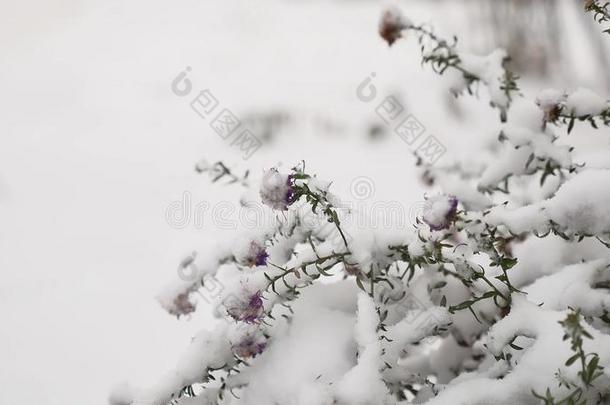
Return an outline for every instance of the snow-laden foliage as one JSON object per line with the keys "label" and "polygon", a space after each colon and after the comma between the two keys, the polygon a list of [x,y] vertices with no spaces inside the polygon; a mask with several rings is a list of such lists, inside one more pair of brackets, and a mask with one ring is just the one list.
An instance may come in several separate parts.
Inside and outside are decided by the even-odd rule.
{"label": "snow-laden foliage", "polygon": [[576,162],[571,148],[561,142],[562,137],[578,135],[577,122],[587,122],[594,127],[609,124],[610,104],[591,90],[580,88],[570,92],[548,89],[530,99],[519,93],[516,75],[503,68],[507,56],[501,49],[482,57],[459,52],[456,40],[442,40],[431,29],[412,23],[395,8],[383,12],[378,32],[390,44],[414,34],[420,42],[423,58],[439,74],[452,75],[451,91],[457,94],[478,84],[487,88],[492,107],[499,109],[502,126],[494,148],[471,161],[431,167],[422,166],[422,175],[442,193],[431,195],[412,231],[365,229],[341,221],[344,204],[331,191],[330,183],[314,176],[301,164],[286,172],[270,167],[259,180],[234,175],[226,165],[198,166],[199,171],[209,170],[215,180],[226,175],[247,188],[258,187],[257,197],[277,219],[270,227],[236,237],[229,246],[214,247],[187,258],[181,266],[197,269],[196,276],[169,284],[157,297],[167,311],[180,317],[196,310],[195,293],[213,281],[225,287],[215,298],[216,327],[197,334],[176,367],[147,390],[121,383],[109,398],[112,405],[240,405],[272,405],[519,404],[601,404],[610,402],[610,167]]}

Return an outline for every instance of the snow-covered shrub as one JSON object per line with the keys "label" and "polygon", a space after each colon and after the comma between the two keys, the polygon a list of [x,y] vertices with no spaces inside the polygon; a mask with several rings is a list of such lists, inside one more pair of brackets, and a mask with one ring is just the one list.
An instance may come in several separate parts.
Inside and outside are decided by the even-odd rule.
{"label": "snow-covered shrub", "polygon": [[[182,316],[196,310],[192,295],[212,280],[225,286],[216,297],[217,327],[199,332],[174,369],[149,389],[139,390],[122,383],[111,396],[112,405],[208,405],[217,404],[280,405],[508,404],[601,404],[610,402],[610,164],[589,167],[586,161],[575,161],[573,149],[560,142],[563,136],[577,136],[577,122],[587,122],[595,127],[609,124],[610,104],[586,88],[573,91],[546,90],[530,100],[518,92],[517,76],[503,68],[507,56],[501,49],[483,57],[459,52],[456,39],[446,42],[425,26],[414,25],[395,8],[384,12],[378,31],[390,45],[401,38],[418,37],[424,61],[440,74],[451,75],[453,93],[470,92],[478,83],[487,88],[491,105],[500,111],[501,130],[492,153],[478,155],[475,162],[454,162],[446,166],[422,166],[422,175],[441,193],[428,196],[424,210],[411,232],[361,229],[340,220],[344,205],[330,190],[330,184],[308,173],[303,163],[284,173],[275,168],[267,169],[259,182],[258,197],[278,221],[254,234],[238,235],[230,246],[211,249],[187,260],[198,270],[196,277],[172,283],[158,295],[162,306],[172,314]],[[228,177],[246,186],[256,181],[232,174],[226,165],[199,165],[197,170]]]}

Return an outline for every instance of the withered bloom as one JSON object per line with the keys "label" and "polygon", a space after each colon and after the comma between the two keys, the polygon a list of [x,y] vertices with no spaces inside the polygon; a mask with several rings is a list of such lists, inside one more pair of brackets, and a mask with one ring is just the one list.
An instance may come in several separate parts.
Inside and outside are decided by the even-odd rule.
{"label": "withered bloom", "polygon": [[390,7],[383,12],[379,24],[379,34],[388,44],[390,46],[397,40],[402,37],[402,31],[409,26],[409,22],[400,11],[397,7]]}

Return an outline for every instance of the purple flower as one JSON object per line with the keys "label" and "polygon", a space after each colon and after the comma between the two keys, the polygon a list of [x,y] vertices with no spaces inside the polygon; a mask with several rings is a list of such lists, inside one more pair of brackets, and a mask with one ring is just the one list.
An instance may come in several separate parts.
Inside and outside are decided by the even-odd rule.
{"label": "purple flower", "polygon": [[423,220],[426,224],[428,224],[431,230],[436,231],[447,229],[455,219],[457,211],[458,200],[453,196],[443,195],[439,195],[427,199],[424,207]]}
{"label": "purple flower", "polygon": [[236,355],[243,358],[253,358],[262,353],[266,347],[266,342],[258,343],[252,339],[248,339],[241,342],[237,345],[232,347]]}
{"label": "purple flower", "polygon": [[233,253],[237,262],[242,265],[250,267],[266,265],[269,255],[266,249],[264,240],[247,238],[236,239],[233,248]]}
{"label": "purple flower", "polygon": [[258,327],[248,327],[246,328],[239,328],[237,336],[232,340],[235,340],[232,346],[233,351],[238,357],[245,358],[253,358],[262,353],[265,349],[267,345],[267,338]]}
{"label": "purple flower", "polygon": [[264,250],[260,250],[255,257],[255,262],[256,266],[262,266],[267,264],[267,260],[269,256],[269,254],[263,249]]}
{"label": "purple flower", "polygon": [[261,308],[263,306],[262,295],[260,291],[258,291],[250,297],[249,304],[248,302],[249,307],[257,308]]}
{"label": "purple flower", "polygon": [[260,291],[258,291],[250,297],[248,304],[243,312],[239,319],[247,323],[256,323],[261,320],[264,312],[262,297]]}
{"label": "purple flower", "polygon": [[260,189],[260,195],[263,203],[273,209],[280,210],[287,210],[290,205],[295,202],[296,192],[294,184],[294,177],[290,175],[281,174],[276,168],[272,168],[264,173]]}
{"label": "purple flower", "polygon": [[236,320],[251,324],[260,322],[264,315],[264,309],[261,291],[257,291],[244,300],[240,299],[232,303],[231,307],[227,309],[228,314]]}

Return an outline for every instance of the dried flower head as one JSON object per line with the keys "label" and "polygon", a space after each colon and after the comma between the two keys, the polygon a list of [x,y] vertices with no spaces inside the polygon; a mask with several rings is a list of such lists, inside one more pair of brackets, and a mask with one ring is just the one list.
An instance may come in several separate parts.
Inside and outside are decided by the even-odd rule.
{"label": "dried flower head", "polygon": [[189,293],[187,291],[176,296],[176,298],[174,299],[172,307],[167,310],[172,314],[178,317],[183,315],[187,315],[195,311],[196,307],[194,303],[190,299]]}
{"label": "dried flower head", "polygon": [[346,274],[356,276],[360,274],[361,272],[361,270],[359,266],[357,265],[345,264],[344,267]]}
{"label": "dried flower head", "polygon": [[397,7],[390,7],[383,12],[379,23],[379,34],[388,44],[390,46],[398,39],[402,37],[402,31],[407,28],[410,24],[408,20]]}
{"label": "dried flower head", "polygon": [[562,103],[566,102],[567,96],[564,92],[553,89],[547,89],[542,91],[537,95],[536,102],[539,108],[543,111],[544,115],[544,122],[554,122],[558,117],[560,113],[562,108]]}

